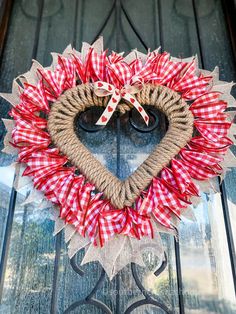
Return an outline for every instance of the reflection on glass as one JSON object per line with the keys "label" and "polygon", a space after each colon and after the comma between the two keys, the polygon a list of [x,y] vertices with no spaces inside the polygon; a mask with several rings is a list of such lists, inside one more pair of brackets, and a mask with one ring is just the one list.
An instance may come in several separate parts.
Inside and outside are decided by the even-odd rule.
{"label": "reflection on glass", "polygon": [[10,196],[11,194],[14,175],[14,167],[9,166],[7,167],[0,167],[0,257],[1,259],[2,252],[2,248],[3,240],[5,232],[5,225],[9,207]]}
{"label": "reflection on glass", "polygon": [[181,224],[180,231],[180,239],[181,259],[184,289],[184,296],[186,308],[189,313],[234,313],[236,308],[233,282],[229,257],[222,211],[220,195],[216,194],[209,197],[202,195],[204,202],[197,207],[194,211],[196,216],[196,222],[191,222],[186,220]]}

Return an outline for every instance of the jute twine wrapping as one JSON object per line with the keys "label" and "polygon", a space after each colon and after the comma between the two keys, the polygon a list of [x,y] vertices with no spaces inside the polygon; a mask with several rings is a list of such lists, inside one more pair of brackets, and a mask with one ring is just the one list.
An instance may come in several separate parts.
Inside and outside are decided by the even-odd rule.
{"label": "jute twine wrapping", "polygon": [[[139,195],[141,191],[148,187],[151,181],[178,153],[187,143],[191,139],[193,130],[193,117],[186,103],[179,94],[163,86],[154,86],[150,84],[145,84],[141,91],[135,96],[140,104],[153,106],[160,110],[167,116],[169,123],[169,127],[165,136],[145,161],[138,167],[134,173],[125,180],[121,181],[102,165],[80,141],[75,132],[74,127],[74,121],[77,115],[92,106],[106,106],[110,98],[109,96],[103,97],[99,97],[95,95],[92,84],[87,83],[68,90],[52,105],[48,120],[48,130],[55,145],[64,154],[68,157],[72,164],[78,168],[86,177],[90,182],[94,183],[96,187],[99,191],[103,192],[105,197],[111,201],[112,205],[116,208],[122,209],[126,206],[131,206]],[[132,108],[131,104],[121,102],[116,109],[124,113]]]}

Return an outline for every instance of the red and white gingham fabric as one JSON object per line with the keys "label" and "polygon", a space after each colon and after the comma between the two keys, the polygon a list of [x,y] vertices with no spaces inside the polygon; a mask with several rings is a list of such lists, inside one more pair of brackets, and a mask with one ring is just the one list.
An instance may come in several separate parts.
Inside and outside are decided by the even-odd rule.
{"label": "red and white gingham fabric", "polygon": [[73,60],[69,59],[59,55],[58,58],[58,65],[57,67],[60,74],[60,70],[64,72],[65,74],[65,79],[64,83],[63,90],[71,88],[76,86],[76,82],[75,67]]}
{"label": "red and white gingham fabric", "polygon": [[107,60],[107,51],[105,51],[99,55],[98,53],[93,50],[91,54],[91,59],[90,64],[91,64],[90,68],[91,74],[93,81],[106,81],[107,73],[106,66],[108,61]]}
{"label": "red and white gingham fabric", "polygon": [[199,190],[197,186],[193,183],[190,175],[184,166],[180,161],[173,158],[171,164],[171,169],[167,169],[169,170],[168,175],[166,173],[164,177],[163,171],[162,174],[162,178],[171,186],[173,186],[178,189],[178,192],[183,196],[187,195],[198,196],[199,194]]}
{"label": "red and white gingham fabric", "polygon": [[219,98],[221,94],[222,93],[216,92],[212,92],[203,95],[196,100],[191,104],[190,109],[195,117],[203,119],[209,119],[214,118],[221,113],[227,108],[227,103],[224,101],[220,101]]}
{"label": "red and white gingham fabric", "polygon": [[119,89],[123,87],[125,86],[123,85],[129,84],[130,81],[133,75],[132,76],[132,71],[128,64],[126,62],[122,61],[115,63],[111,63],[107,65],[107,69],[108,73],[111,83],[112,84],[117,88]]}
{"label": "red and white gingham fabric", "polygon": [[131,70],[133,75],[141,71],[142,67],[143,67],[142,62],[140,58],[138,58],[134,60],[129,63],[129,66]]}
{"label": "red and white gingham fabric", "polygon": [[26,108],[23,111],[16,106],[11,111],[11,115],[14,119],[19,121],[20,120],[29,122],[35,127],[43,130],[47,128],[47,120],[38,116],[35,116],[35,114]]}
{"label": "red and white gingham fabric", "polygon": [[25,87],[21,95],[21,100],[26,102],[25,103],[24,105],[23,103],[21,109],[24,110],[24,109],[28,109],[32,110],[32,112],[38,111],[40,110],[48,112],[49,110],[49,106],[47,100],[45,91],[43,83],[43,80],[41,79],[36,86],[31,85],[27,83],[25,83]]}
{"label": "red and white gingham fabric", "polygon": [[112,237],[115,233],[120,233],[128,221],[128,217],[125,210],[117,210],[113,209],[110,205],[105,203],[98,215],[98,230],[100,245],[103,246],[105,242],[107,242],[111,236]]}
{"label": "red and white gingham fabric", "polygon": [[[144,62],[137,53],[137,58],[129,62],[120,54],[113,52],[109,56],[107,51],[98,52],[92,46],[85,55],[74,52],[68,57],[59,55],[57,65],[52,69],[38,69],[39,80],[36,86],[26,83],[20,97],[20,103],[12,109],[10,114],[16,122],[12,133],[13,145],[19,149],[19,161],[27,164],[24,175],[32,176],[35,187],[44,192],[47,198],[58,205],[61,218],[65,219],[66,223],[74,225],[77,231],[83,236],[87,235],[94,244],[103,246],[114,234],[122,234],[140,239],[144,236],[153,237],[152,218],[167,228],[172,228],[171,219],[173,215],[181,218],[181,213],[190,203],[190,196],[199,196],[199,189],[191,179],[205,180],[220,174],[222,170],[219,165],[232,142],[227,136],[231,123],[224,112],[228,104],[221,99],[221,92],[211,91],[212,77],[198,73],[195,58],[190,62],[172,60],[168,53],[149,52]],[[129,84],[133,89],[138,82],[142,88],[142,83],[147,83],[164,85],[180,94],[183,99],[191,101],[190,109],[195,118],[194,125],[198,132],[171,162],[168,166],[162,169],[160,175],[154,178],[147,190],[141,192],[133,207],[126,207],[122,209],[116,209],[104,197],[102,193],[94,193],[95,186],[87,181],[83,174],[76,174],[79,169],[69,166],[67,157],[60,154],[58,148],[51,148],[52,144],[47,128],[47,119],[41,117],[39,113],[48,114],[50,110],[50,102],[54,101],[66,90],[75,86],[79,83],[95,83],[102,80],[120,90]]]}
{"label": "red and white gingham fabric", "polygon": [[233,144],[232,140],[226,137],[219,138],[217,142],[211,142],[206,139],[205,138],[200,136],[195,136],[197,137],[192,138],[189,144],[188,145],[189,148],[192,149],[208,153],[212,153],[225,154],[230,146]]}
{"label": "red and white gingham fabric", "polygon": [[12,137],[15,145],[24,145],[22,144],[29,145],[40,145],[38,146],[45,144],[49,145],[51,141],[48,133],[38,128],[33,125],[28,121],[22,119],[18,119],[12,133]]}
{"label": "red and white gingham fabric", "polygon": [[55,194],[54,192],[58,184],[58,183],[62,181],[73,173],[73,169],[69,168],[66,169],[61,166],[57,164],[56,166],[44,168],[42,171],[37,172],[34,176],[34,184],[36,188],[46,193],[52,192],[54,194],[55,198],[56,199],[57,199]]}
{"label": "red and white gingham fabric", "polygon": [[93,242],[97,245],[97,237],[102,247],[113,235],[117,233],[131,236],[140,238],[145,235],[149,236],[153,236],[152,225],[151,227],[150,217],[147,212],[148,207],[142,206],[140,211],[127,207],[121,210],[114,209],[109,202],[99,199],[94,200],[88,207],[86,214],[86,218],[84,226],[85,230]]}
{"label": "red and white gingham fabric", "polygon": [[47,93],[47,95],[50,95],[50,99],[51,101],[55,101],[61,94],[63,91],[64,84],[66,79],[66,73],[61,69],[57,69],[54,71],[42,69],[38,69],[38,70],[42,77],[46,87]]}
{"label": "red and white gingham fabric", "polygon": [[108,204],[101,199],[99,194],[99,198],[97,197],[94,198],[91,202],[87,209],[85,214],[85,218],[83,222],[84,224],[84,233],[85,231],[93,243],[95,240],[97,235],[98,221],[100,211],[104,209],[104,207],[109,206]]}
{"label": "red and white gingham fabric", "polygon": [[76,73],[78,78],[81,82],[82,83],[86,83],[88,81],[88,77],[87,72],[85,69],[86,69],[86,64],[83,64],[81,57],[77,56],[79,55],[73,54],[72,55],[73,61],[75,65]]}
{"label": "red and white gingham fabric", "polygon": [[209,141],[218,142],[220,138],[225,137],[227,137],[227,135],[232,123],[231,122],[223,121],[219,121],[215,122],[214,120],[199,120],[199,119],[194,121],[194,124],[196,128],[203,137]]}

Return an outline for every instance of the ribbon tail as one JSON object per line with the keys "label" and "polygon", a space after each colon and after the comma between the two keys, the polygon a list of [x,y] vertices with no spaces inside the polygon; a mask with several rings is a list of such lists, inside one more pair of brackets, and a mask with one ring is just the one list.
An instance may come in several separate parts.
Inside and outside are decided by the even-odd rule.
{"label": "ribbon tail", "polygon": [[144,121],[146,124],[147,126],[149,123],[149,117],[142,106],[139,103],[135,98],[134,96],[128,93],[127,93],[122,97],[129,102],[135,107],[142,117]]}
{"label": "ribbon tail", "polygon": [[106,107],[103,113],[99,119],[96,123],[96,125],[103,125],[103,126],[107,124],[114,112],[121,98],[120,95],[118,95],[114,92],[111,97],[111,98]]}

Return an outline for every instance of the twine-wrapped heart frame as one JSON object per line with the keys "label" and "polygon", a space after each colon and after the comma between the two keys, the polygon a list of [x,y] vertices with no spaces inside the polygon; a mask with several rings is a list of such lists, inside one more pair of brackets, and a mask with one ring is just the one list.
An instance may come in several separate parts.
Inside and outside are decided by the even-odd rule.
{"label": "twine-wrapped heart frame", "polygon": [[[193,117],[188,105],[177,93],[164,86],[157,86],[146,84],[140,92],[136,96],[139,103],[152,106],[160,110],[167,116],[169,123],[168,131],[163,139],[149,156],[138,168],[135,172],[125,180],[121,181],[102,165],[88,150],[80,141],[77,136],[74,129],[74,123],[76,116],[92,106],[106,106],[110,97],[100,98],[94,94],[93,85],[88,83],[77,86],[69,90],[64,94],[52,105],[48,119],[48,130],[51,136],[53,142],[85,176],[90,182],[94,183],[97,189],[102,192],[115,208],[121,209],[127,206],[132,206],[135,202],[141,191],[145,190],[155,176],[179,153],[180,149],[184,147],[192,137],[193,125]],[[124,112],[131,109],[129,105],[121,103],[118,108]]]}

